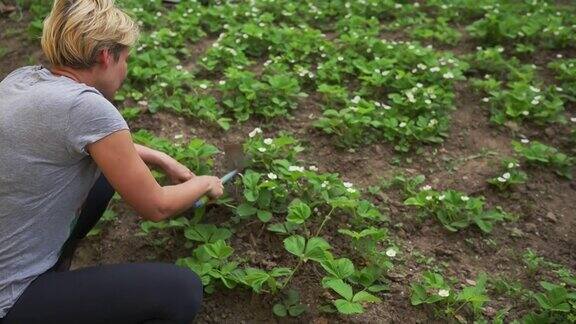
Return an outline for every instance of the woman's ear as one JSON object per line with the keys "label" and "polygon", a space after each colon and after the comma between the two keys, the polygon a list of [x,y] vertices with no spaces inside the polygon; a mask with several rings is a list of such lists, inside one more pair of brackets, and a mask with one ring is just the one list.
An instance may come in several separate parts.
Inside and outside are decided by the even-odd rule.
{"label": "woman's ear", "polygon": [[112,65],[114,59],[112,54],[110,50],[107,48],[100,50],[98,54],[98,64],[99,64],[101,68],[105,69]]}

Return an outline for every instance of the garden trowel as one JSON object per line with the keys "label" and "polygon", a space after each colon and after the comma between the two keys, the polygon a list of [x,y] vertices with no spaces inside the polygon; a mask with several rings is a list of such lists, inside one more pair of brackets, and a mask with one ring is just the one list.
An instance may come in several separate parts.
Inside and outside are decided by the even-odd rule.
{"label": "garden trowel", "polygon": [[[224,150],[225,160],[224,164],[227,170],[232,170],[220,178],[223,184],[225,184],[228,182],[244,169],[247,165],[247,160],[244,155],[243,148],[241,144],[224,144]],[[209,199],[206,195],[200,199],[194,204],[194,208],[200,208],[207,203]]]}

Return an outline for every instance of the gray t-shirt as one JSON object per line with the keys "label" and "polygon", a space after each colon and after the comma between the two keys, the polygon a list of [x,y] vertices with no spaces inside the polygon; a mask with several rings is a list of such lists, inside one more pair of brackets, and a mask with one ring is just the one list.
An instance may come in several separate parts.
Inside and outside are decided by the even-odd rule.
{"label": "gray t-shirt", "polygon": [[82,204],[100,172],[86,150],[86,145],[97,141],[110,134],[128,127],[118,110],[96,89],[63,76],[58,76],[39,66],[29,66],[17,70],[8,75],[0,84],[0,318],[4,317],[30,283],[54,265],[76,221]]}

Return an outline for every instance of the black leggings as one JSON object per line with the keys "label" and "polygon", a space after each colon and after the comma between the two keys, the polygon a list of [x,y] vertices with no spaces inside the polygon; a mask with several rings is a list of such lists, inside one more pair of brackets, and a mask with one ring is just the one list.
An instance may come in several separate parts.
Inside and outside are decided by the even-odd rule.
{"label": "black leggings", "polygon": [[190,270],[167,263],[146,263],[107,265],[84,268],[78,270],[68,271],[69,264],[79,241],[85,236],[101,217],[114,193],[113,189],[102,175],[91,190],[74,229],[69,239],[64,246],[60,259],[55,266],[35,279],[20,297],[4,318],[0,320],[0,324],[25,323],[173,323],[190,323],[198,312],[201,304],[203,287],[198,277]]}

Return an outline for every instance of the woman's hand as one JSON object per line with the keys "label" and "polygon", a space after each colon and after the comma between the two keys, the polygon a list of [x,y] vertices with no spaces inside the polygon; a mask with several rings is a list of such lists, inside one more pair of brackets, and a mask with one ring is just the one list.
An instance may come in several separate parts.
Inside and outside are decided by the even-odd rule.
{"label": "woman's hand", "polygon": [[164,153],[138,144],[134,144],[136,150],[143,161],[147,164],[149,164],[161,169],[168,177],[173,184],[179,184],[187,181],[195,177],[195,174],[186,167],[168,155]]}
{"label": "woman's hand", "polygon": [[166,175],[170,180],[174,184],[179,184],[187,181],[191,179],[196,176],[194,173],[185,166],[177,161],[173,158],[167,155],[162,158],[163,162],[160,166],[163,170]]}
{"label": "woman's hand", "polygon": [[209,198],[213,199],[213,200],[218,198],[223,195],[223,190],[224,190],[222,181],[217,177],[211,176],[204,176],[207,180],[209,184],[209,188],[207,193],[206,194]]}

